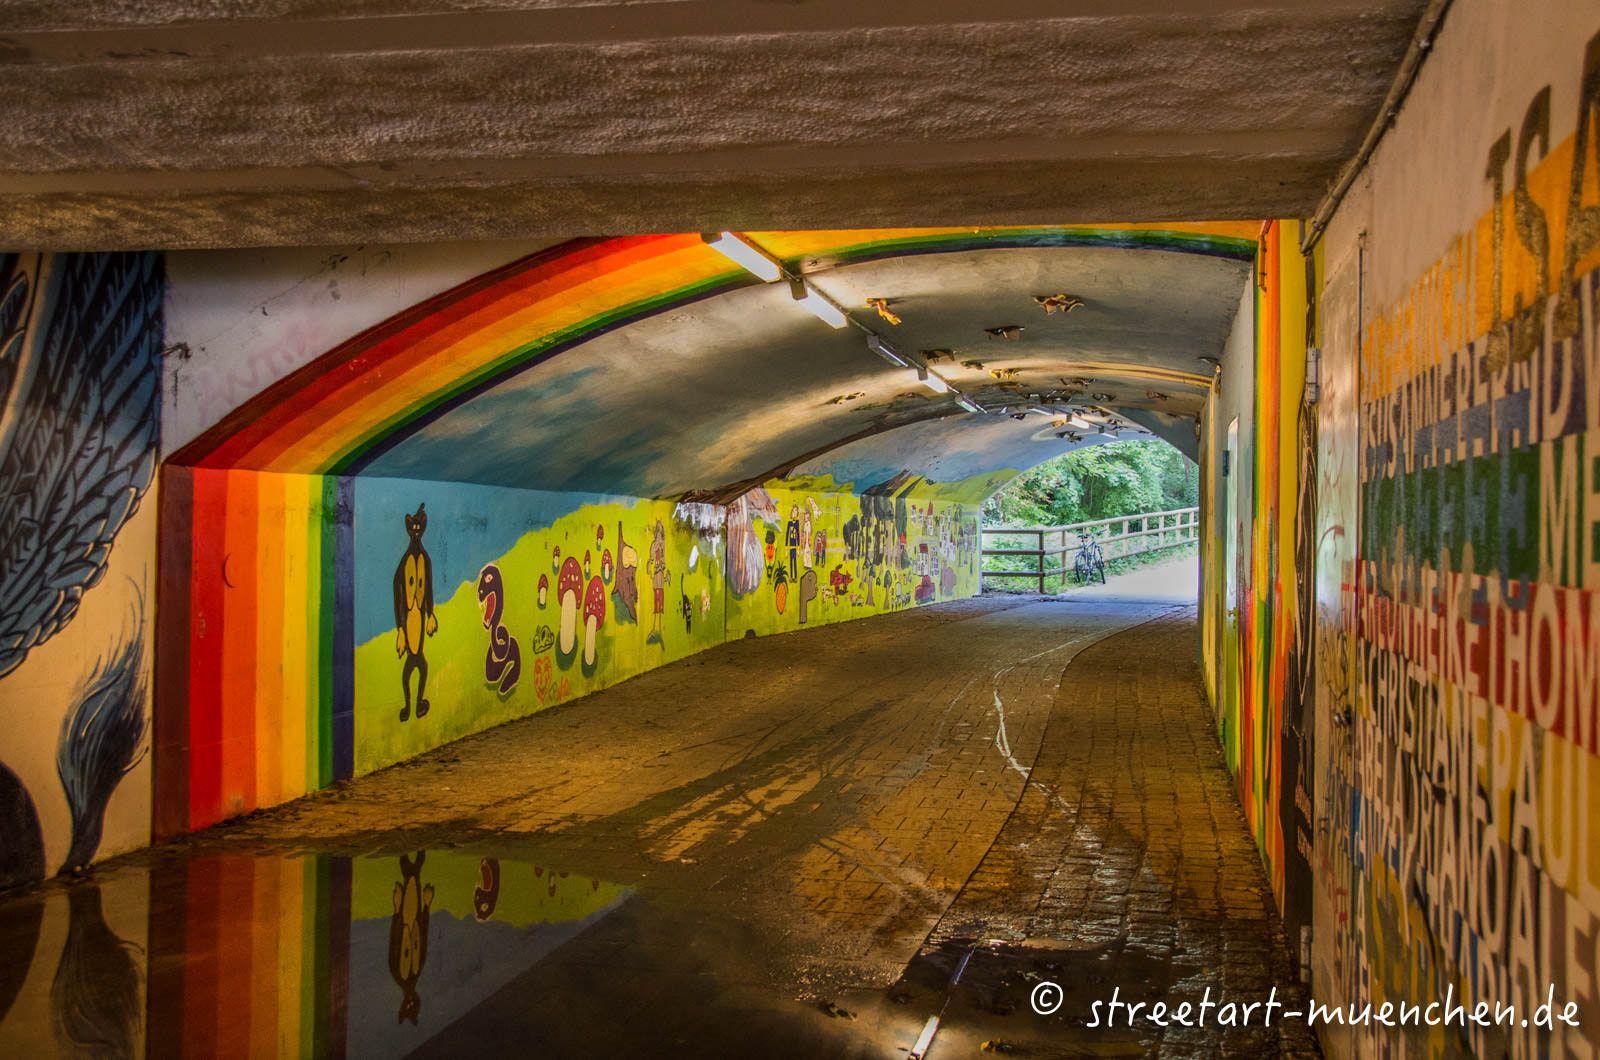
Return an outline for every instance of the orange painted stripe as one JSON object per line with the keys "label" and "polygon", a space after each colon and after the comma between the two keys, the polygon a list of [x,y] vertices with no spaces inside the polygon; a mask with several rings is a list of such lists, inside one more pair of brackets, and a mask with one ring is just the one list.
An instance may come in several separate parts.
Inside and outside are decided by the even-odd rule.
{"label": "orange painted stripe", "polygon": [[268,1060],[279,1056],[278,1027],[279,1018],[278,973],[280,960],[279,947],[279,924],[284,915],[279,884],[279,866],[275,859],[252,860],[254,893],[251,944],[250,948],[252,968],[249,1043],[249,1054]]}
{"label": "orange painted stripe", "polygon": [[219,692],[222,723],[221,809],[228,815],[255,809],[255,688],[256,620],[259,590],[259,571],[256,563],[259,509],[259,473],[247,470],[226,471],[228,500],[224,521],[222,663]]}
{"label": "orange painted stripe", "polygon": [[283,683],[285,571],[284,537],[289,514],[286,508],[286,476],[257,473],[259,507],[258,512],[256,560],[258,593],[255,626],[254,730],[256,737],[255,770],[255,805],[272,806],[282,801],[282,758],[284,754],[284,706]]}

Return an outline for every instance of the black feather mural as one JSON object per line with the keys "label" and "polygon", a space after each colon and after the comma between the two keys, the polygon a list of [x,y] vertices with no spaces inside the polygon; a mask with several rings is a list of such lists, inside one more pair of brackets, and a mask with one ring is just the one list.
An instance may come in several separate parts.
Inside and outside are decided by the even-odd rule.
{"label": "black feather mural", "polygon": [[159,421],[162,290],[161,255],[154,253],[0,255],[0,678],[18,667],[31,649],[61,631],[75,615],[83,594],[101,580],[115,535],[136,510],[154,475]]}
{"label": "black feather mural", "polygon": [[57,770],[70,811],[72,830],[71,846],[60,870],[68,871],[90,864],[100,843],[105,811],[114,789],[144,756],[142,746],[147,727],[146,704],[148,686],[143,665],[142,605],[133,636],[121,644],[110,656],[99,661],[79,689],[76,705],[64,722],[57,753]]}

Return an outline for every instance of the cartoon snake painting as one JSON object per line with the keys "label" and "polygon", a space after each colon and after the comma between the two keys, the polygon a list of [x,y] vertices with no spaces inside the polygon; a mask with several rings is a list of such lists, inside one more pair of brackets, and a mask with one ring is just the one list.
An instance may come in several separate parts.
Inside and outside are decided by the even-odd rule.
{"label": "cartoon snake painting", "polygon": [[496,684],[498,693],[503,696],[512,691],[520,677],[521,665],[520,645],[501,623],[505,600],[505,592],[502,574],[497,565],[492,563],[483,567],[477,579],[476,592],[481,609],[484,628],[491,634],[485,658],[485,680],[490,684]]}

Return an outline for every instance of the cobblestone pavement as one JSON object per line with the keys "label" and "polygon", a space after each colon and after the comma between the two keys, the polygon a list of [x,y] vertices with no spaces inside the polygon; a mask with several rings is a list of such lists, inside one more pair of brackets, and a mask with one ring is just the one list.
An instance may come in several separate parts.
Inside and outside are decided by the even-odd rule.
{"label": "cobblestone pavement", "polygon": [[[1086,602],[1003,596],[932,606],[883,618],[728,644],[577,701],[460,741],[419,759],[97,870],[104,877],[141,869],[156,878],[203,858],[332,858],[342,864],[427,849],[432,865],[457,854],[539,866],[623,888],[626,896],[427,1043],[445,1055],[478,1043],[530,1042],[557,1056],[626,1049],[641,1055],[905,1055],[933,1015],[943,1014],[931,1056],[973,1054],[984,1040],[1007,1042],[1026,1055],[1269,1055],[1283,1045],[1275,1032],[1087,1028],[1093,1001],[1120,997],[1260,1001],[1293,979],[1259,860],[1225,773],[1197,678],[1193,605],[1104,599]],[[1028,994],[1040,977],[1061,982],[1066,1002],[1048,1018],[1029,1009]]]}

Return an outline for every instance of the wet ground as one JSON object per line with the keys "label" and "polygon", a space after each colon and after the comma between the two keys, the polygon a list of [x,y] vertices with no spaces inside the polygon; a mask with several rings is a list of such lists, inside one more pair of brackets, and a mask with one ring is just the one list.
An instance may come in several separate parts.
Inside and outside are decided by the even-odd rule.
{"label": "wet ground", "polygon": [[1197,675],[1193,605],[1174,592],[1079,601],[989,597],[725,646],[299,802],[0,900],[0,1055],[234,1055],[861,1056],[1017,1056],[1268,1055],[1312,1049],[1304,1028],[1219,1027],[1215,1008],[1205,1028],[1106,1025],[1108,1001],[1261,1002],[1293,998],[1294,977],[1257,855],[1224,772]]}

